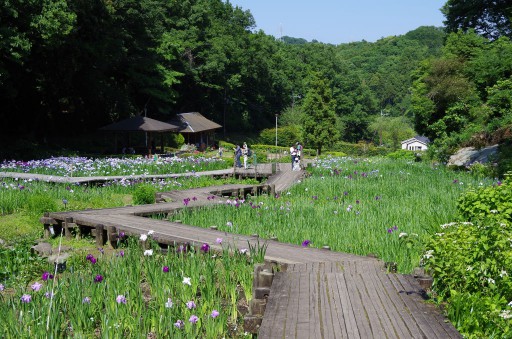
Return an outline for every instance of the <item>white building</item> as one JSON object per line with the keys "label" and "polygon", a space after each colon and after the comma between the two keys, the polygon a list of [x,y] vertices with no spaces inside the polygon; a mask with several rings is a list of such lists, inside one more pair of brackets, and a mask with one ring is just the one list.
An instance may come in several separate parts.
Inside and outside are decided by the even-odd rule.
{"label": "white building", "polygon": [[423,151],[428,149],[428,144],[430,141],[427,137],[421,136],[415,136],[415,137],[405,140],[401,142],[401,148],[406,150],[417,151]]}

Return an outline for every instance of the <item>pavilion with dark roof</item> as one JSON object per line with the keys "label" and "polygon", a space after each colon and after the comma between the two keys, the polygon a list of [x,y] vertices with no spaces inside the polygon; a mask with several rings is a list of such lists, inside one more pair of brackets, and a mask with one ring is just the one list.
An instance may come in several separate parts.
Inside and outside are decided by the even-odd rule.
{"label": "pavilion with dark roof", "polygon": [[101,131],[110,132],[114,133],[115,137],[115,152],[118,153],[117,134],[120,133],[126,134],[127,138],[123,150],[127,147],[132,148],[129,135],[133,132],[143,132],[147,133],[146,144],[142,153],[146,153],[150,154],[156,151],[152,134],[157,133],[161,134],[160,147],[161,153],[163,149],[163,142],[162,133],[169,132],[178,132],[179,126],[142,116],[137,115],[100,128]]}
{"label": "pavilion with dark roof", "polygon": [[191,112],[187,113],[178,113],[174,119],[168,122],[179,127],[178,132],[183,134],[187,143],[199,145],[201,149],[201,145],[208,147],[214,143],[214,131],[222,126],[206,118],[198,112]]}

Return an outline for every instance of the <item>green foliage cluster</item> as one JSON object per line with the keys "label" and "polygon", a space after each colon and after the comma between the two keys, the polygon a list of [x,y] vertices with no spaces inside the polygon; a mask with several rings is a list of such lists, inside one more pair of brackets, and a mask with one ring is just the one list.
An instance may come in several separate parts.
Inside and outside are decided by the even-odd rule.
{"label": "green foliage cluster", "polygon": [[[253,246],[245,253],[233,250],[231,244],[222,244],[222,248],[213,255],[208,243],[197,249],[187,244],[169,246],[164,253],[158,243],[147,234],[146,249],[141,248],[139,239],[123,238],[116,250],[98,249],[74,253],[67,263],[68,270],[57,274],[53,280],[54,269],[46,260],[36,259],[30,256],[28,249],[17,248],[15,254],[0,248],[0,258],[6,272],[1,272],[2,286],[0,293],[0,313],[2,317],[0,332],[5,337],[35,338],[50,337],[61,338],[77,336],[91,338],[98,336],[133,338],[152,336],[167,338],[202,338],[243,337],[242,317],[236,306],[249,302],[252,296],[253,266],[265,256],[266,244]],[[21,276],[30,276],[31,280],[22,280]],[[5,280],[3,273],[9,274]]]}
{"label": "green foliage cluster", "polygon": [[507,180],[505,181],[490,187],[483,187],[476,189],[470,189],[461,196],[458,201],[458,209],[463,220],[474,220],[488,217],[494,215],[494,217],[502,222],[512,223],[512,183]]}
{"label": "green foliage cluster", "polygon": [[470,190],[461,195],[458,201],[458,212],[460,219],[469,221],[445,224],[441,226],[441,231],[430,238],[425,245],[426,251],[422,260],[426,268],[434,277],[434,290],[439,299],[448,303],[447,310],[448,316],[462,334],[471,337],[498,337],[503,338],[512,336],[512,328],[509,320],[512,316],[512,248],[510,242],[512,238],[512,193],[510,181],[506,180],[502,183]]}
{"label": "green foliage cluster", "polygon": [[[500,145],[499,150],[499,158],[498,165],[496,169],[499,176],[502,177],[508,172],[512,173],[512,140],[504,142]],[[508,132],[512,131],[512,128],[511,130]]]}
{"label": "green foliage cluster", "polygon": [[[282,127],[278,127],[277,132],[278,137],[277,140],[279,146],[289,147],[299,141],[303,140],[301,133],[299,129],[298,125],[290,125]],[[259,136],[261,144],[275,145],[276,137],[276,128],[269,128],[261,131]]]}
{"label": "green foliage cluster", "polygon": [[334,145],[333,150],[340,151],[347,154],[351,156],[364,157],[379,156],[383,156],[389,153],[390,149],[383,147],[378,147],[371,143],[360,142],[356,143],[339,142]]}
{"label": "green foliage cluster", "polygon": [[509,225],[502,223],[494,217],[480,219],[474,223],[464,222],[445,225],[443,231],[432,237],[426,245],[427,251],[423,258],[427,270],[434,275],[434,283],[433,287],[440,299],[448,302],[448,314],[451,320],[462,334],[477,338],[486,337],[507,337],[511,335],[512,328],[508,320],[508,314],[512,315],[512,307],[508,305],[512,298],[512,278],[510,277],[512,264],[512,250],[510,243],[512,232]]}
{"label": "green foliage cluster", "polygon": [[54,211],[58,209],[57,204],[54,198],[46,194],[41,193],[37,194],[29,194],[27,198],[27,203],[26,207],[30,213],[37,215],[41,215],[46,212]]}
{"label": "green foliage cluster", "polygon": [[479,148],[487,145],[510,142],[511,138],[509,131],[512,125],[512,51],[512,43],[508,37],[503,36],[495,40],[490,40],[469,29],[466,33],[460,31],[452,33],[448,36],[440,57],[425,61],[413,74],[414,79],[412,90],[411,107],[415,113],[415,131],[428,137],[434,142],[430,145],[438,160],[445,161],[459,146],[473,146]]}
{"label": "green foliage cluster", "polygon": [[136,189],[134,190],[133,195],[133,201],[135,205],[150,204],[155,203],[155,195],[157,191],[155,187],[151,185],[138,185]]}
{"label": "green foliage cluster", "polygon": [[[332,98],[328,112],[338,120],[335,126],[327,123],[321,129],[330,128],[331,132],[318,134],[324,144],[331,145],[336,137],[352,142],[377,138],[368,127],[382,111],[392,117],[413,116],[409,108],[411,79],[408,72],[415,70],[423,59],[438,55],[443,42],[444,32],[438,27],[421,27],[404,35],[384,38],[374,43],[364,41],[337,45],[309,42],[299,38],[278,39],[253,30],[256,24],[250,12],[228,2],[220,0],[170,1],[159,0],[88,2],[69,2],[58,0],[50,5],[46,2],[8,2],[0,13],[0,30],[3,38],[0,44],[0,96],[4,105],[0,118],[10,128],[6,140],[23,136],[33,140],[50,142],[56,129],[61,137],[94,131],[108,123],[143,112],[149,117],[167,121],[174,117],[169,113],[200,108],[205,116],[223,125],[225,133],[257,131],[274,126],[276,113],[292,112],[287,122],[306,128],[301,136],[291,129],[282,132],[295,140],[299,137],[307,145],[313,145],[311,130],[317,123],[307,123],[310,113],[302,115],[311,103],[311,92],[319,90],[317,81],[310,80],[316,74],[330,90]],[[173,146],[179,147],[183,140],[173,140]],[[12,154],[9,147],[2,158]],[[290,143],[283,138],[281,145]]]}
{"label": "green foliage cluster", "polygon": [[[205,227],[218,224],[220,230],[240,234],[259,234],[259,238],[270,238],[276,235],[280,241],[299,244],[308,238],[314,247],[329,245],[332,250],[360,255],[375,254],[384,261],[397,262],[400,272],[411,272],[413,268],[418,266],[423,249],[422,245],[428,236],[438,230],[439,224],[456,218],[456,199],[468,185],[477,185],[480,181],[475,180],[469,173],[456,173],[459,180],[463,181],[465,185],[453,184],[454,173],[442,167],[433,167],[426,163],[389,159],[381,157],[368,159],[346,157],[340,158],[322,157],[308,170],[311,175],[281,195],[252,197],[237,207],[232,204],[216,204],[215,208],[207,207],[191,210],[182,210],[174,217],[188,224]],[[410,203],[412,201],[422,201],[422,208]],[[488,178],[485,183],[491,182]]]}
{"label": "green foliage cluster", "polygon": [[400,150],[395,151],[387,154],[386,157],[393,159],[401,159],[406,160],[415,161],[418,157],[414,151],[400,149]]}
{"label": "green foliage cluster", "polygon": [[[11,285],[17,285],[24,286],[39,275],[47,265],[47,260],[33,253],[30,248],[34,244],[29,238],[19,237],[17,241],[13,246],[9,247],[0,246],[0,261],[2,265],[0,268],[0,283],[4,283],[9,279]],[[3,302],[1,292],[0,290],[0,302]]]}

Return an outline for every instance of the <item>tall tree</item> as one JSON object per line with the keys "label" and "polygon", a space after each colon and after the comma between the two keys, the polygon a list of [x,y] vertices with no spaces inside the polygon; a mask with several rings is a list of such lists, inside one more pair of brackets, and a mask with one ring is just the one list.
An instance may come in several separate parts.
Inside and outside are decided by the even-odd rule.
{"label": "tall tree", "polygon": [[339,134],[337,118],[334,109],[335,102],[332,99],[331,90],[323,79],[318,74],[313,74],[309,84],[309,89],[304,99],[302,107],[303,115],[302,128],[303,126],[303,136],[305,145],[309,147],[315,147],[320,154],[323,147],[327,145],[332,145],[339,140]]}
{"label": "tall tree", "polygon": [[442,9],[446,19],[444,22],[448,32],[455,32],[459,30],[467,31],[470,29],[474,29],[479,33],[490,39],[496,39],[502,36],[512,37],[512,2],[509,0],[448,0]]}

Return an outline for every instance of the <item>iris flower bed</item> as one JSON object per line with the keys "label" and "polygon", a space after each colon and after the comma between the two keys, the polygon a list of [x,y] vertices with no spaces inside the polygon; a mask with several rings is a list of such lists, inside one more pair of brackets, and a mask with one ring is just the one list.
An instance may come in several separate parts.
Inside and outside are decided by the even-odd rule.
{"label": "iris flower bed", "polygon": [[[67,262],[68,270],[62,273],[49,269],[40,273],[40,278],[26,285],[12,285],[11,279],[0,283],[0,313],[2,317],[0,324],[0,333],[9,338],[77,337],[176,338],[218,338],[243,335],[239,307],[247,304],[251,296],[253,266],[261,257],[256,251],[244,250],[232,252],[229,244],[222,244],[222,238],[216,241],[224,247],[222,253],[213,253],[208,243],[196,248],[186,245],[171,247],[164,254],[153,239],[152,231],[140,239],[126,239],[120,233],[120,247],[112,253],[100,248],[94,251],[75,255]],[[139,242],[146,242],[147,246],[140,246]]]}
{"label": "iris flower bed", "polygon": [[0,178],[0,239],[11,240],[18,236],[29,236],[36,238],[41,236],[42,228],[38,220],[44,212],[66,210],[80,210],[90,208],[103,208],[124,206],[133,203],[132,196],[140,185],[151,185],[158,191],[166,191],[233,183],[258,183],[253,179],[246,179],[242,181],[233,178],[221,179],[213,179],[209,177],[194,176],[184,178],[168,179],[142,179],[124,178],[117,180],[108,181],[99,185],[81,184],[55,184],[37,180],[23,179]]}
{"label": "iris flower bed", "polygon": [[264,238],[277,237],[280,241],[317,247],[328,245],[332,250],[363,255],[373,254],[387,262],[396,262],[400,272],[409,272],[419,265],[425,239],[428,235],[439,232],[441,224],[452,221],[456,218],[456,203],[459,196],[466,188],[492,184],[492,179],[477,180],[468,173],[448,171],[442,167],[432,167],[427,164],[376,158],[363,160],[348,158],[329,158],[318,162],[312,169],[310,177],[297,184],[284,194],[273,197],[267,196],[227,200],[213,207],[204,207],[198,210],[183,209],[174,217],[188,224],[207,227],[217,225],[220,230],[248,235],[257,233]]}
{"label": "iris flower bed", "polygon": [[168,174],[194,172],[224,169],[229,167],[225,161],[217,158],[197,157],[190,156],[185,158],[177,157],[160,158],[156,159],[140,157],[134,158],[101,158],[95,159],[83,157],[58,157],[42,160],[20,161],[13,160],[9,161],[4,161],[0,166],[0,171],[11,172],[34,173],[70,177],[107,176],[122,176],[160,174]]}

